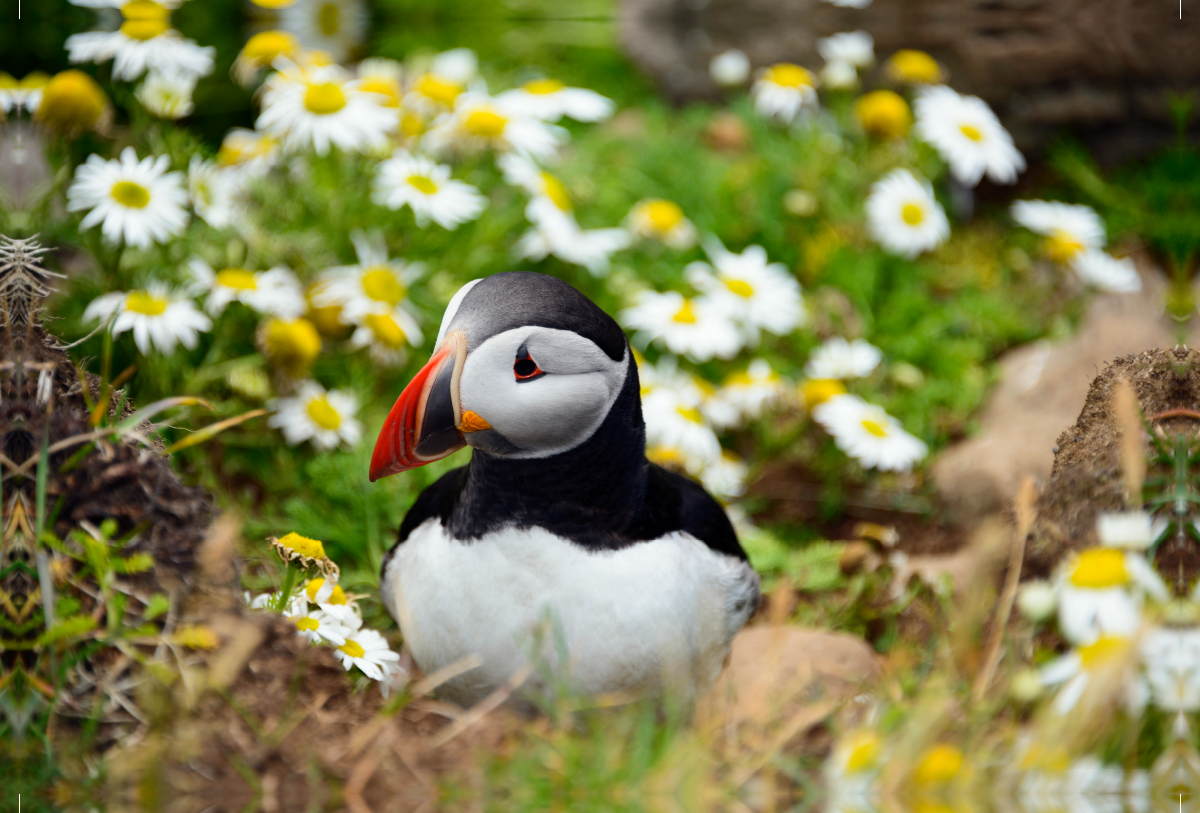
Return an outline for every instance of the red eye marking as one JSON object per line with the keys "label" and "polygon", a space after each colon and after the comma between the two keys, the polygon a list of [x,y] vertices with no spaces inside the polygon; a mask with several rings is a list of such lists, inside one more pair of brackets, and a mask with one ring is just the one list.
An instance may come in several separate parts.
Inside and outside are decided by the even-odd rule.
{"label": "red eye marking", "polygon": [[518,351],[517,357],[514,364],[514,374],[515,378],[518,382],[531,380],[546,375],[529,356],[528,352],[523,345]]}

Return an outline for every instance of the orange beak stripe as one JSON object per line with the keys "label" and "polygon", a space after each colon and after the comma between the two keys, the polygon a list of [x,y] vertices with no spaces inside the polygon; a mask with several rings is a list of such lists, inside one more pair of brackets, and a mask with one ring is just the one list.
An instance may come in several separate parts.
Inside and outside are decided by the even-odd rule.
{"label": "orange beak stripe", "polygon": [[468,410],[463,413],[460,425],[457,428],[460,432],[467,433],[493,429],[492,426],[483,418],[473,411]]}

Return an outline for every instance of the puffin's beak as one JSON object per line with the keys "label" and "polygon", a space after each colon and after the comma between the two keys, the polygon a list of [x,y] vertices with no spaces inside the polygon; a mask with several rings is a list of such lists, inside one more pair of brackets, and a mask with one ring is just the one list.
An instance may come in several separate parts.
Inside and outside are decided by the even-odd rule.
{"label": "puffin's beak", "polygon": [[[465,446],[465,441],[459,428],[462,423],[458,395],[459,378],[466,353],[466,340],[457,330],[447,335],[443,344],[406,387],[388,415],[373,451],[369,476],[372,482],[380,478],[421,466],[447,456]],[[475,428],[464,426],[467,431]]]}

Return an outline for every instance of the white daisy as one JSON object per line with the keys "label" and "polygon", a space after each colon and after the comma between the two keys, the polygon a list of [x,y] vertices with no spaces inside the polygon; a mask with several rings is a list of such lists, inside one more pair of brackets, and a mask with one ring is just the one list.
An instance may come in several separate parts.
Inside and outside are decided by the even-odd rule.
{"label": "white daisy", "polygon": [[375,680],[384,680],[384,668],[392,668],[391,664],[398,664],[399,655],[390,650],[386,640],[379,632],[369,629],[361,629],[347,636],[345,643],[336,647],[337,655],[348,672],[355,665],[366,675]]}
{"label": "white daisy", "polygon": [[1110,547],[1144,551],[1150,547],[1166,527],[1168,521],[1160,519],[1156,521],[1149,512],[1138,510],[1119,512],[1101,512],[1097,518],[1097,535],[1102,545]]}
{"label": "white daisy", "polygon": [[[1065,715],[1073,711],[1096,677],[1117,677],[1127,711],[1139,714],[1147,699],[1146,687],[1133,670],[1136,659],[1130,656],[1134,654],[1134,644],[1131,637],[1112,635],[1096,639],[1092,643],[1070,651],[1043,667],[1039,673],[1044,686],[1060,686],[1052,707],[1058,714]],[[1100,685],[1110,685],[1107,680]]]}
{"label": "white daisy", "polygon": [[[335,646],[344,644],[348,636],[354,634],[354,629],[342,623],[340,616],[349,612],[345,605],[334,607],[327,604],[327,608],[317,609],[299,616],[294,616],[290,619],[296,624],[299,634],[311,643],[329,642]],[[328,610],[336,610],[341,612],[332,612]]]}
{"label": "white daisy", "polygon": [[456,48],[437,54],[424,67],[410,62],[410,71],[415,77],[408,87],[401,106],[420,119],[425,119],[452,109],[457,99],[478,75],[478,61],[474,52],[467,48]]}
{"label": "white daisy", "polygon": [[1084,250],[1103,248],[1106,238],[1105,226],[1099,215],[1089,206],[1037,200],[1015,201],[1010,210],[1013,218],[1020,225],[1047,238],[1044,247],[1047,255],[1053,260],[1060,263],[1068,263]]}
{"label": "white daisy", "polygon": [[192,97],[198,77],[194,74],[177,72],[164,72],[157,70],[151,70],[138,88],[136,96],[149,113],[160,118],[175,120],[188,116],[195,110]]}
{"label": "white daisy", "polygon": [[729,252],[717,237],[708,237],[703,244],[712,265],[698,260],[685,267],[685,277],[695,288],[722,302],[725,308],[740,325],[744,340],[751,345],[758,343],[760,329],[784,336],[807,321],[800,285],[782,263],[769,263],[765,248],[757,245],[747,246],[740,255]]}
{"label": "white daisy", "polygon": [[119,6],[123,21],[118,30],[89,32],[72,35],[65,42],[70,61],[102,63],[113,59],[113,79],[133,81],[149,70],[171,73],[187,73],[203,77],[212,72],[216,49],[210,46],[202,47],[170,28],[170,6],[149,0],[131,0]]}
{"label": "white daisy", "polygon": [[497,97],[498,104],[516,114],[552,122],[556,122],[564,116],[582,122],[598,122],[611,116],[615,106],[611,100],[589,89],[568,87],[558,80],[546,78],[526,82],[523,86],[500,93]]}
{"label": "white daisy", "polygon": [[268,67],[279,57],[295,60],[299,58],[302,50],[299,41],[292,33],[278,30],[264,30],[251,36],[237,56],[231,70],[233,76],[242,86],[250,86],[257,79],[260,72]]}
{"label": "white daisy", "polygon": [[335,62],[346,62],[353,50],[363,43],[367,29],[368,19],[367,9],[362,0],[296,0],[282,10],[279,24],[281,29],[294,34],[304,48],[327,52]]}
{"label": "white daisy", "polygon": [[342,320],[346,323],[360,323],[364,315],[390,313],[407,302],[409,286],[419,278],[424,271],[423,264],[406,262],[388,257],[387,248],[380,237],[373,240],[359,230],[350,234],[358,260],[358,264],[329,268],[321,274],[322,286],[313,296],[313,303],[318,306],[337,306],[342,308]]}
{"label": "white daisy", "polygon": [[780,119],[785,122],[791,122],[804,107],[817,107],[816,78],[808,69],[789,63],[779,63],[763,71],[753,85],[751,91],[756,111],[763,115]]}
{"label": "white daisy", "polygon": [[1159,629],[1148,632],[1141,642],[1141,657],[1154,704],[1163,710],[1177,712],[1189,712],[1200,710],[1200,629]]}
{"label": "white daisy", "polygon": [[268,78],[262,100],[263,110],[256,123],[257,128],[270,134],[290,149],[314,148],[319,155],[327,155],[332,145],[349,152],[364,152],[382,148],[387,142],[387,136],[398,124],[395,113],[380,104],[385,97],[361,90],[361,80],[349,80],[340,66],[332,65],[303,69],[282,58],[277,64],[280,71]]}
{"label": "white daisy", "polygon": [[387,663],[381,666],[384,674],[383,678],[379,683],[381,694],[384,699],[388,699],[393,692],[399,692],[409,683],[410,677],[406,669],[397,662],[395,663]]}
{"label": "white daisy", "polygon": [[709,65],[709,75],[717,85],[728,88],[741,86],[747,81],[750,75],[751,65],[745,53],[735,48],[727,50],[712,58]]}
{"label": "white daisy", "polygon": [[147,157],[139,162],[133,147],[125,147],[119,159],[105,160],[93,152],[78,169],[67,193],[69,211],[90,210],[79,225],[82,230],[100,223],[104,236],[111,242],[121,241],[143,249],[153,243],[161,243],[183,231],[187,223],[187,195],[184,189],[182,172],[166,172],[170,164],[169,156]]}
{"label": "white daisy", "polygon": [[42,90],[48,83],[51,77],[46,73],[39,71],[34,71],[19,80],[6,73],[0,72],[0,109],[5,113],[18,113],[23,110],[30,113],[36,112],[39,106],[42,94]]}
{"label": "white daisy", "polygon": [[[327,610],[333,607],[349,607],[348,598],[338,582],[336,573],[329,576],[311,579],[306,583],[304,593],[308,600],[322,608]],[[351,621],[346,624],[355,630],[361,626],[361,621],[355,623]]]}
{"label": "white daisy", "polygon": [[404,350],[409,346],[418,347],[423,343],[422,333],[414,318],[402,308],[397,307],[388,313],[368,313],[361,315],[357,321],[357,327],[350,340],[353,348],[369,347],[373,361],[384,366],[397,366],[404,363],[407,357]]}
{"label": "white daisy", "polygon": [[242,211],[237,201],[237,193],[240,187],[233,170],[205,160],[198,155],[193,155],[189,164],[187,180],[193,208],[197,216],[214,228],[223,228],[231,225]]}
{"label": "white daisy", "polygon": [[643,199],[633,206],[626,220],[626,227],[635,235],[659,241],[674,249],[685,250],[695,245],[697,238],[697,230],[690,220],[685,217],[681,207],[672,201],[661,199]]}
{"label": "white daisy", "polygon": [[193,258],[189,265],[195,284],[196,293],[208,291],[204,309],[213,317],[220,315],[231,302],[238,301],[260,313],[272,315],[284,319],[294,319],[304,314],[308,306],[301,283],[290,270],[284,267],[276,267],[264,272],[254,272],[241,268],[227,268],[217,271],[200,258]]}
{"label": "white daisy", "polygon": [[272,399],[267,406],[276,411],[268,420],[269,426],[281,429],[289,445],[297,445],[311,439],[315,448],[323,451],[332,449],[343,443],[353,447],[361,439],[362,424],[354,417],[358,409],[358,399],[353,393],[341,390],[326,391],[321,385],[313,381],[304,381],[298,387],[294,397]]}
{"label": "white daisy", "polygon": [[165,354],[172,353],[178,343],[191,350],[198,345],[198,335],[211,329],[212,321],[197,309],[192,301],[181,294],[171,292],[164,283],[153,281],[146,288],[127,292],[113,292],[99,296],[89,304],[83,315],[83,321],[97,320],[102,321],[113,317],[111,331],[114,337],[126,331],[132,330],[135,344],[143,355],[149,355],[154,348]]}
{"label": "white daisy", "polygon": [[574,209],[574,203],[566,187],[558,177],[548,171],[543,169],[527,157],[513,153],[497,156],[496,165],[501,171],[506,183],[523,189],[533,196],[547,199],[549,203],[566,213],[571,213]]}
{"label": "white daisy", "polygon": [[844,379],[864,377],[870,375],[882,360],[882,351],[862,339],[857,339],[853,342],[847,342],[843,337],[832,337],[813,351],[805,366],[805,375],[811,379]]}
{"label": "white daisy", "polygon": [[411,208],[418,224],[424,228],[431,219],[443,228],[454,229],[463,222],[476,219],[486,207],[487,199],[473,186],[462,181],[450,179],[450,166],[437,164],[425,156],[415,156],[403,150],[396,150],[391,157],[379,165],[375,178],[373,200],[379,205],[398,210],[406,205]]}
{"label": "white daisy", "polygon": [[659,292],[645,290],[638,293],[634,306],[623,310],[619,315],[619,322],[637,332],[635,339],[642,347],[652,341],[665,345],[670,352],[688,356],[697,361],[706,361],[715,357],[726,359],[734,357],[744,347],[744,338],[726,302],[707,296],[700,296],[689,299],[674,291]]}
{"label": "white daisy", "polygon": [[700,481],[709,492],[720,499],[730,499],[741,496],[744,492],[748,473],[748,466],[742,461],[724,450],[717,459],[704,466],[699,475]]}
{"label": "white daisy", "polygon": [[745,371],[736,372],[728,376],[719,390],[704,402],[702,410],[708,421],[716,428],[723,429],[740,426],[747,420],[757,418],[772,404],[778,401],[785,392],[784,382],[765,359],[754,359]]}
{"label": "white daisy", "polygon": [[514,247],[514,252],[518,257],[538,261],[551,254],[566,262],[583,266],[596,276],[601,276],[608,271],[610,254],[629,246],[629,233],[621,228],[581,229],[572,212],[562,210],[556,201],[548,197],[536,196],[527,204],[526,215],[533,227],[520,237]]}
{"label": "white daisy", "polygon": [[566,131],[559,127],[521,113],[482,92],[468,90],[455,98],[453,112],[445,116],[423,136],[422,145],[436,154],[452,151],[469,152],[490,149],[500,152],[515,152],[535,160],[542,160],[552,156],[567,137]]}
{"label": "white daisy", "polygon": [[698,473],[721,458],[721,447],[716,435],[706,422],[701,409],[706,394],[695,378],[667,364],[658,369],[647,366],[642,369],[643,375],[642,411],[646,425],[646,436],[651,458],[661,464],[674,463],[690,473]]}
{"label": "white daisy", "polygon": [[1133,293],[1141,290],[1142,282],[1135,265],[1130,258],[1117,258],[1099,250],[1090,249],[1077,254],[1071,262],[1071,267],[1085,283],[1110,293]]}
{"label": "white daisy", "polygon": [[950,225],[943,209],[934,197],[932,187],[927,181],[919,180],[908,169],[897,169],[873,185],[866,201],[866,209],[868,230],[876,241],[886,250],[912,259],[923,252],[937,247],[949,237]]}
{"label": "white daisy", "polygon": [[860,30],[858,31],[841,33],[819,40],[817,44],[817,50],[821,57],[828,62],[842,62],[857,68],[869,67],[874,61],[873,39],[868,32]]}
{"label": "white daisy", "polygon": [[397,60],[376,57],[362,60],[356,68],[356,74],[361,83],[361,87],[363,91],[377,94],[383,98],[382,105],[389,108],[400,108],[403,96],[403,65]]}
{"label": "white daisy", "polygon": [[858,71],[851,63],[840,61],[830,61],[823,66],[819,75],[821,85],[827,89],[844,90],[858,87]]}
{"label": "white daisy", "polygon": [[813,418],[832,435],[838,448],[867,468],[905,472],[926,456],[928,449],[924,442],[905,431],[899,422],[879,407],[868,403],[856,395],[844,394],[832,397],[812,409]]}
{"label": "white daisy", "polygon": [[974,96],[963,96],[947,86],[932,86],[923,90],[914,103],[916,134],[923,140],[935,147],[950,166],[951,172],[960,183],[973,187],[986,173],[993,182],[1011,184],[1025,167],[1024,158],[1014,145],[1011,138],[986,102]]}
{"label": "white daisy", "polygon": [[1106,547],[1098,547],[1081,551],[1072,557],[1061,570],[1056,584],[1059,594],[1058,626],[1063,637],[1074,644],[1087,645],[1105,635],[1131,636],[1141,626],[1141,609],[1146,597],[1164,603],[1169,597],[1168,588],[1141,553]]}
{"label": "white daisy", "polygon": [[217,165],[221,168],[233,171],[248,178],[257,178],[265,174],[279,162],[279,142],[271,135],[243,128],[232,128],[224,137],[217,156]]}
{"label": "white daisy", "polygon": [[1057,608],[1058,598],[1058,591],[1052,583],[1044,580],[1031,580],[1022,585],[1017,595],[1016,603],[1023,615],[1035,622],[1043,621],[1051,617]]}

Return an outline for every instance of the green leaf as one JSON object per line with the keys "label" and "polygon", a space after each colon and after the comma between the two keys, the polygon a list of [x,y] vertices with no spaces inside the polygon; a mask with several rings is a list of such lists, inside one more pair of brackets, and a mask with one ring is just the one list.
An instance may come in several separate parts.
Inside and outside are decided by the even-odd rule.
{"label": "green leaf", "polygon": [[161,593],[153,595],[142,616],[147,620],[152,620],[162,615],[168,611],[170,607],[170,602],[167,596]]}
{"label": "green leaf", "polygon": [[98,622],[92,616],[80,614],[66,618],[59,622],[39,636],[36,642],[38,646],[45,646],[60,641],[81,636],[93,630],[98,626]]}

